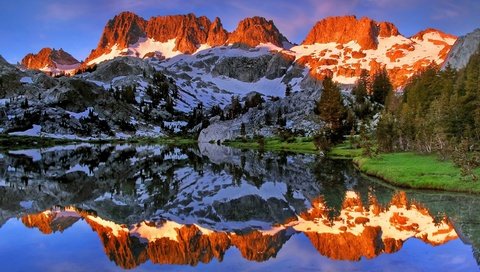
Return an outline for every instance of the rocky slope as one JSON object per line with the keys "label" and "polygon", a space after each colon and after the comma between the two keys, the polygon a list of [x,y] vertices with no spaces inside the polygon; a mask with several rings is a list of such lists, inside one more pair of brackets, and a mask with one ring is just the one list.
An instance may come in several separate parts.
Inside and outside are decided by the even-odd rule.
{"label": "rocky slope", "polygon": [[80,66],[80,62],[68,53],[61,49],[58,50],[49,48],[43,48],[36,54],[29,54],[24,57],[21,62],[22,66],[28,69],[33,69],[40,70],[53,75],[58,74],[61,72],[71,73]]}
{"label": "rocky slope", "polygon": [[[148,63],[136,58],[120,58],[99,65],[96,71],[85,73],[80,76],[53,78],[47,76],[43,73],[32,70],[23,71],[8,64],[0,65],[0,80],[2,87],[0,91],[0,132],[16,135],[41,136],[68,138],[122,138],[136,136],[160,136],[178,129],[176,124],[182,124],[187,116],[183,113],[190,110],[189,105],[193,99],[197,103],[201,102],[184,93],[176,86],[174,81],[158,72]],[[184,96],[191,100],[185,102]],[[151,92],[147,92],[147,88],[151,88]],[[167,110],[169,102],[171,107]]]}
{"label": "rocky slope", "polygon": [[448,52],[457,38],[434,29],[427,29],[411,37],[404,37],[392,23],[386,22],[377,22],[367,18],[358,19],[354,16],[347,16],[343,17],[328,17],[318,22],[310,32],[302,45],[290,49],[295,53],[297,62],[308,67],[312,75],[321,78],[327,75],[342,83],[352,84],[364,69],[373,74],[384,66],[387,70],[395,87],[401,87],[414,73],[431,64],[441,65],[444,61]]}
{"label": "rocky slope", "polygon": [[466,35],[459,38],[455,43],[449,53],[445,62],[444,67],[449,65],[453,68],[458,69],[464,68],[472,55],[479,50],[480,42],[480,29],[477,29],[472,32]]}
{"label": "rocky slope", "polygon": [[255,135],[274,136],[278,134],[280,130],[287,129],[296,132],[300,132],[305,135],[312,136],[321,128],[321,122],[318,116],[314,113],[315,103],[320,97],[320,92],[313,90],[294,93],[294,94],[276,101],[271,101],[267,100],[261,107],[251,108],[246,113],[235,119],[224,121],[218,120],[218,116],[210,121],[211,125],[201,131],[199,136],[198,141],[204,143],[231,140],[241,136],[241,127],[245,125],[245,136],[252,137]]}

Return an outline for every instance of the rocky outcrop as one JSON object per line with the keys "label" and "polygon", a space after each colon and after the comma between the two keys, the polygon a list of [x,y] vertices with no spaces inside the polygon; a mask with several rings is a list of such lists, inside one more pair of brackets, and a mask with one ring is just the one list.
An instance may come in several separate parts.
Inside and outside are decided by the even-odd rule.
{"label": "rocky outcrop", "polygon": [[104,29],[101,37],[96,49],[94,49],[85,61],[86,63],[104,54],[108,54],[115,45],[120,48],[125,48],[132,44],[136,43],[141,37],[145,37],[146,35],[144,31],[147,22],[142,18],[135,14],[130,12],[123,12],[108,21],[108,22]]}
{"label": "rocky outcrop", "polygon": [[317,22],[302,44],[305,45],[309,45],[317,43],[324,43],[335,42],[341,44],[345,44],[351,41],[357,42],[363,50],[373,49],[377,49],[377,37],[387,37],[399,35],[398,29],[391,23],[385,22],[378,23],[369,18],[364,17],[358,20],[356,16],[342,16],[340,17],[329,17]]}
{"label": "rocky outcrop", "polygon": [[[217,16],[212,23],[206,16],[197,17],[193,14],[151,17],[148,21],[131,12],[123,12],[116,16],[108,22],[104,29],[103,33],[96,49],[92,50],[85,62],[88,65],[99,62],[96,59],[109,54],[114,50],[122,53],[128,55],[128,52],[122,51],[137,43],[149,39],[156,42],[165,43],[174,40],[175,44],[171,52],[179,52],[185,54],[192,54],[196,52],[201,45],[207,45],[213,47],[228,44],[233,44],[254,47],[258,45],[270,43],[282,48],[288,41],[279,31],[271,20],[269,21],[262,17],[253,17],[242,20],[234,32],[229,33],[224,29],[220,20]],[[156,56],[155,52],[144,52],[141,57]]]}
{"label": "rocky outcrop", "polygon": [[72,70],[76,68],[80,65],[80,62],[68,53],[61,49],[58,50],[49,48],[43,48],[36,54],[29,54],[24,57],[21,62],[21,65],[28,69],[49,70],[53,69],[66,70]]}
{"label": "rocky outcrop", "polygon": [[260,108],[251,108],[244,114],[235,119],[226,121],[211,120],[211,125],[201,131],[199,135],[198,141],[204,143],[221,141],[234,139],[241,136],[241,125],[245,125],[247,136],[260,135],[267,136],[274,136],[281,127],[278,125],[278,117],[285,118],[286,127],[295,131],[304,131],[308,136],[319,130],[321,126],[321,122],[314,113],[315,101],[318,100],[320,92],[315,89],[294,93],[290,96],[281,99],[277,101],[268,101]]}
{"label": "rocky outcrop", "polygon": [[283,77],[294,63],[295,57],[289,54],[281,53],[283,52],[277,52],[279,53],[275,53],[268,63],[267,68],[265,73],[265,77],[268,79],[273,79]]}
{"label": "rocky outcrop", "polygon": [[147,37],[151,38],[159,42],[167,42],[168,40],[175,39],[175,46],[174,50],[179,51],[183,53],[190,54],[194,53],[201,44],[206,44],[213,46],[223,45],[225,43],[227,32],[224,30],[219,18],[216,18],[213,24],[206,16],[197,17],[193,14],[189,14],[185,15],[165,16],[153,17],[147,22],[146,33]]}
{"label": "rocky outcrop", "polygon": [[459,69],[464,68],[467,64],[470,58],[473,54],[479,50],[480,42],[480,29],[477,29],[472,32],[464,36],[458,38],[458,39],[455,43],[452,48],[449,52],[443,67],[449,66],[455,69]]}
{"label": "rocky outcrop", "polygon": [[[82,137],[116,137],[117,129],[121,128],[123,137],[128,137],[135,134],[162,135],[163,131],[160,126],[164,122],[150,119],[147,122],[136,104],[142,101],[139,97],[149,99],[145,92],[145,88],[152,83],[152,76],[154,69],[150,63],[137,58],[120,58],[98,65],[95,71],[72,77],[49,77],[43,73],[30,70],[22,71],[14,67],[6,66],[5,71],[0,65],[0,79],[2,88],[0,88],[0,132],[32,136],[67,137],[71,138]],[[159,105],[150,112],[151,116],[160,116],[172,121],[176,120],[175,115],[185,116],[181,113],[173,114],[167,112],[164,105]],[[160,76],[157,80],[157,84],[163,84],[163,88],[167,89],[170,96],[176,91],[179,97],[181,94],[174,82],[166,77]],[[128,103],[118,95],[127,88],[131,88],[133,92]],[[175,103],[181,99],[174,97]],[[18,118],[8,118],[9,114]]]}
{"label": "rocky outcrop", "polygon": [[207,44],[213,46],[223,45],[226,41],[228,38],[228,32],[224,29],[222,24],[220,18],[216,17],[212,24],[210,26],[207,39]]}
{"label": "rocky outcrop", "polygon": [[122,50],[138,42],[140,38],[148,38],[161,43],[165,43],[173,39],[175,40],[175,46],[173,50],[188,54],[194,53],[201,44],[207,44],[211,46],[216,46],[223,45],[226,41],[228,37],[228,33],[223,27],[219,17],[212,22],[205,16],[197,17],[193,14],[151,17],[148,21],[131,12],[122,12],[107,23],[97,48],[89,55],[85,62],[88,63],[104,54],[110,53],[115,44],[117,50]]}
{"label": "rocky outcrop", "polygon": [[138,58],[130,57],[125,57],[123,58],[117,58],[110,61],[101,63],[97,66],[96,70],[92,72],[89,76],[89,78],[98,81],[111,83],[113,79],[117,79],[122,77],[126,77],[138,75],[144,73],[151,73],[154,71],[153,67],[144,61]]}
{"label": "rocky outcrop", "polygon": [[[215,66],[212,71],[212,76],[217,76],[221,75],[240,80],[246,82],[255,82],[266,75],[267,69],[269,65],[270,60],[272,59],[272,55],[264,55],[257,58],[239,57],[235,57],[225,58],[218,62]],[[274,67],[276,69],[280,67]]]}
{"label": "rocky outcrop", "polygon": [[0,66],[7,66],[11,65],[3,58],[4,57],[0,55]]}
{"label": "rocky outcrop", "polygon": [[235,31],[230,34],[227,43],[232,44],[241,44],[246,45],[252,47],[262,44],[271,43],[279,47],[283,48],[284,44],[288,42],[288,41],[279,31],[274,24],[272,20],[268,21],[265,18],[256,16],[257,17],[247,18],[241,21],[238,25]]}
{"label": "rocky outcrop", "polygon": [[50,211],[46,211],[41,213],[27,215],[21,218],[22,222],[26,227],[31,228],[36,228],[40,230],[44,234],[51,234],[55,232],[62,232],[70,227],[81,218],[75,213],[68,214],[68,212],[59,216],[62,212],[59,213]]}

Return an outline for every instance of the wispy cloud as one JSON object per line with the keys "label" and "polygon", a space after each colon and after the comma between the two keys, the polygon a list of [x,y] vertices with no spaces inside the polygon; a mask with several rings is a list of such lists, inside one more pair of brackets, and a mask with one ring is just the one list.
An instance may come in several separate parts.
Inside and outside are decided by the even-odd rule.
{"label": "wispy cloud", "polygon": [[46,10],[39,12],[39,17],[45,20],[60,21],[66,21],[79,18],[83,16],[89,12],[90,6],[84,2],[79,1],[73,2],[67,2],[69,1],[61,2],[57,1],[53,1],[45,5],[44,8]]}

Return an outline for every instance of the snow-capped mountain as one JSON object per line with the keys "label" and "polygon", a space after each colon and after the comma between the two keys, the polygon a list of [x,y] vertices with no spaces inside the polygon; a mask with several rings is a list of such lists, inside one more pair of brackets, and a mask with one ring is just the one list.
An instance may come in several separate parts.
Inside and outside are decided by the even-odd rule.
{"label": "snow-capped mountain", "polygon": [[146,20],[130,12],[123,12],[113,18],[106,25],[97,47],[85,61],[86,65],[90,65],[119,56],[134,56],[142,58],[152,57],[163,58],[170,58],[182,54],[193,54],[203,49],[231,44],[242,44],[252,47],[265,43],[271,43],[282,48],[283,43],[288,43],[287,39],[281,34],[272,22],[260,17],[248,18],[240,22],[236,30],[229,34],[223,27],[219,17],[212,22],[205,16],[197,17],[193,14],[168,16],[159,16]]}
{"label": "snow-capped mountain", "polygon": [[445,217],[438,223],[426,208],[406,202],[405,194],[395,195],[386,207],[379,205],[376,198],[371,198],[372,204],[367,207],[363,205],[360,197],[354,191],[347,191],[340,215],[331,221],[322,199],[315,201],[312,208],[298,215],[294,215],[281,224],[271,226],[267,229],[236,231],[204,227],[198,224],[183,224],[172,220],[142,221],[129,226],[117,223],[80,209],[73,207],[60,208],[58,207],[35,214],[26,215],[21,219],[23,224],[30,228],[38,228],[44,235],[63,231],[80,221],[84,221],[98,234],[106,253],[117,265],[127,269],[134,268],[149,260],[155,263],[193,265],[200,263],[208,263],[215,259],[221,260],[223,255],[232,247],[237,248],[245,259],[260,262],[273,258],[278,254],[282,247],[293,235],[304,234],[320,254],[329,258],[339,260],[358,261],[362,258],[374,258],[382,254],[391,254],[400,250],[407,239],[416,238],[435,247],[459,238],[452,223]]}
{"label": "snow-capped mountain", "polygon": [[333,76],[334,80],[346,84],[352,84],[364,69],[374,73],[385,66],[395,87],[401,87],[414,73],[431,64],[442,65],[452,45],[456,41],[456,37],[434,29],[427,29],[409,38],[401,35],[398,29],[390,22],[377,22],[368,18],[357,19],[354,15],[344,17],[330,17],[317,22],[302,44],[290,49],[296,57],[296,62],[304,65],[309,68],[310,73],[321,78],[326,75]]}
{"label": "snow-capped mountain", "polygon": [[[241,21],[232,33],[224,29],[219,18],[215,18],[213,22],[204,16],[198,17],[193,14],[151,17],[148,21],[131,12],[124,12],[117,15],[106,24],[98,45],[84,61],[84,67],[122,56],[131,56],[141,58],[154,58],[165,62],[161,66],[170,68],[176,64],[185,68],[184,72],[192,71],[203,83],[231,91],[239,88],[242,82],[257,83],[240,89],[256,90],[261,89],[272,93],[274,89],[284,88],[286,84],[297,85],[297,81],[291,82],[292,76],[288,72],[295,72],[303,80],[308,74],[320,80],[326,75],[333,76],[336,81],[345,84],[352,84],[364,69],[373,73],[386,66],[395,87],[401,87],[416,72],[431,64],[440,65],[444,62],[451,47],[457,38],[434,29],[427,29],[411,37],[402,36],[396,26],[388,22],[378,22],[366,17],[359,19],[353,16],[328,17],[317,22],[300,46],[294,46],[282,35],[273,22],[261,17],[247,18]],[[225,59],[232,57],[245,57],[254,62],[261,56],[282,54],[288,63],[273,63],[280,66],[283,72],[255,77],[235,77],[235,75],[215,73],[213,69],[218,64],[225,64]],[[239,80],[234,86],[225,87],[223,83],[216,84],[210,77],[218,78],[222,76]],[[205,56],[210,56],[208,68],[204,65]],[[260,79],[278,80],[268,84]],[[258,67],[247,64],[247,68],[254,70]],[[232,65],[231,69],[238,68]],[[43,67],[30,67],[39,69]]]}
{"label": "snow-capped mountain", "polygon": [[[456,37],[434,29],[427,29],[411,37],[402,36],[394,24],[387,22],[377,22],[369,18],[358,19],[354,16],[330,17],[317,22],[301,45],[294,46],[278,31],[273,22],[260,17],[248,18],[240,22],[238,26],[231,34],[223,28],[219,17],[212,22],[207,17],[197,17],[193,14],[183,15],[154,17],[147,21],[132,13],[126,12],[118,15],[108,22],[97,47],[85,61],[87,66],[119,56],[154,57],[167,60],[170,66],[176,63],[189,64],[189,68],[195,70],[196,75],[203,77],[215,76],[210,70],[198,71],[198,59],[206,55],[218,57],[212,64],[219,64],[224,58],[241,56],[252,59],[279,52],[291,61],[282,67],[286,72],[292,69],[293,64],[304,69],[303,79],[307,71],[314,77],[321,79],[326,75],[333,76],[339,83],[352,84],[364,69],[373,73],[382,68],[386,67],[396,87],[404,85],[410,76],[421,69],[431,64],[442,65]],[[232,77],[243,82],[257,81],[259,78],[238,78]],[[290,81],[282,77],[287,73],[276,74],[276,79],[283,78],[284,85]],[[195,55],[194,61],[187,55]],[[231,45],[244,45],[240,47]],[[274,85],[279,88],[279,84]]]}
{"label": "snow-capped mountain", "polygon": [[54,75],[61,73],[71,74],[80,66],[80,62],[68,53],[61,49],[58,50],[50,48],[43,48],[36,54],[29,54],[24,57],[21,62],[21,65],[28,69],[35,69]]}
{"label": "snow-capped mountain", "polygon": [[[128,129],[135,126],[137,135],[165,135],[165,128],[159,125],[169,122],[175,122],[174,132],[185,126],[189,114],[200,104],[207,109],[217,105],[224,109],[230,104],[234,95],[244,99],[253,92],[261,93],[267,103],[262,116],[257,116],[258,121],[265,115],[287,115],[292,118],[287,124],[289,128],[305,131],[305,127],[318,128],[316,119],[298,126],[303,117],[313,115],[314,98],[318,98],[324,76],[329,75],[346,86],[353,83],[362,71],[376,72],[384,67],[388,70],[395,87],[402,87],[411,75],[431,64],[442,65],[456,37],[429,28],[409,38],[402,36],[394,24],[350,16],[325,18],[316,24],[301,45],[293,45],[282,35],[273,22],[261,17],[245,18],[232,33],[224,29],[219,18],[211,22],[206,16],[198,17],[193,14],[155,17],[146,20],[131,12],[122,12],[107,23],[97,46],[76,71],[76,75],[68,79],[51,80],[39,76],[34,71],[17,71],[3,83],[11,85],[0,107],[8,105],[0,116],[5,124],[1,129],[10,133],[20,133],[55,136],[61,135],[78,136],[80,124],[74,120],[66,123],[67,129],[44,126],[45,119],[39,118],[38,123],[26,122],[22,118],[26,107],[21,105],[28,99],[38,113],[47,111],[53,119],[65,119],[62,112],[87,113],[92,112],[92,116],[99,116],[101,123],[113,114],[99,99],[85,100],[78,104],[72,103],[74,99],[85,96],[88,91],[75,82],[80,81],[98,96],[107,97],[109,106],[115,104],[117,99],[126,102],[118,93],[133,88],[129,101],[114,114],[118,120],[108,120],[112,135],[129,137],[136,133],[118,130],[119,126]],[[62,50],[43,49],[39,54],[26,56],[24,66],[54,73],[63,71],[69,73],[72,67],[61,66],[69,64],[77,66],[78,62]],[[163,100],[151,107],[154,76],[159,73],[168,88],[168,95],[162,95]],[[284,98],[287,87],[294,93],[298,93],[298,99],[307,103],[298,107],[293,99],[282,100],[274,105],[267,104]],[[243,123],[255,124],[255,117],[251,114],[235,124],[239,127]],[[73,84],[74,88],[65,88],[65,81]],[[21,88],[32,90],[19,96]],[[82,96],[76,96],[71,92],[81,92]],[[93,137],[101,137],[101,130]],[[32,133],[24,132],[36,128]]]}

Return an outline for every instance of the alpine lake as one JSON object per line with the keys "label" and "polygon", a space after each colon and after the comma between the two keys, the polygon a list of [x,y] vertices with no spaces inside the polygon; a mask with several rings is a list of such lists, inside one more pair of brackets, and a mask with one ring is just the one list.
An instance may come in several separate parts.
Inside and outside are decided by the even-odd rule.
{"label": "alpine lake", "polygon": [[456,193],[399,189],[363,175],[356,170],[350,160],[338,160],[312,155],[234,149],[212,144],[188,145],[167,145],[93,144],[85,143],[37,149],[5,150],[0,153],[0,261],[2,271],[115,271],[122,270],[165,271],[478,271],[480,258],[480,196]]}

